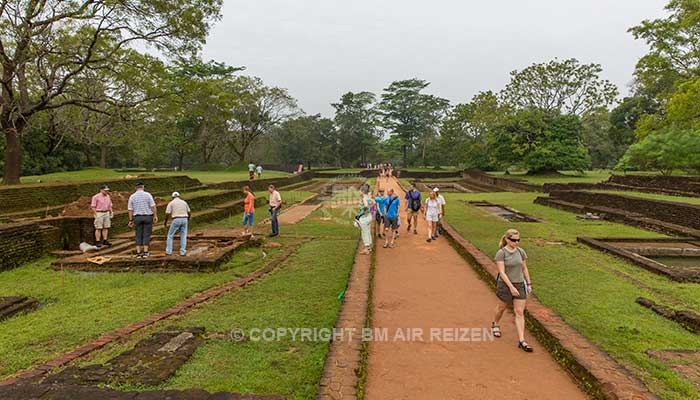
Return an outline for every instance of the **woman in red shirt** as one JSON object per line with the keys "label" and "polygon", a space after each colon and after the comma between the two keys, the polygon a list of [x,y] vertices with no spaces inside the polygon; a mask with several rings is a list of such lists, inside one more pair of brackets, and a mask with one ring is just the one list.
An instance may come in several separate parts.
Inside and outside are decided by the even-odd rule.
{"label": "woman in red shirt", "polygon": [[242,189],[245,195],[244,206],[244,216],[242,222],[244,230],[244,235],[250,234],[252,239],[253,236],[251,230],[254,225],[255,199],[255,197],[250,190],[249,186],[244,186]]}

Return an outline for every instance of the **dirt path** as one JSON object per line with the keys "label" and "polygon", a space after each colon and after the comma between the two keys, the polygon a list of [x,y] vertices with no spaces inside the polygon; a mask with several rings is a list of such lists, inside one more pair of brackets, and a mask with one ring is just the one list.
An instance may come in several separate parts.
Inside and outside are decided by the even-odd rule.
{"label": "dirt path", "polygon": [[[378,246],[377,263],[374,281],[372,325],[374,329],[387,328],[390,339],[400,330],[405,333],[407,328],[421,328],[424,340],[408,341],[394,340],[370,342],[366,398],[370,400],[410,399],[586,399],[585,395],[567,374],[529,333],[525,336],[536,351],[529,355],[518,349],[512,314],[507,313],[502,320],[503,338],[480,341],[473,335],[490,326],[497,297],[444,238],[427,244],[425,220],[420,217],[417,235],[406,232],[407,219],[405,212],[404,193],[395,180],[379,183],[384,188],[393,187],[401,199],[401,234],[394,249],[384,249]],[[476,338],[472,341],[459,341],[462,332],[453,329],[471,328],[467,338]],[[431,331],[437,327],[441,338],[435,337],[431,341]],[[455,332],[456,340],[450,340],[448,334]]]}

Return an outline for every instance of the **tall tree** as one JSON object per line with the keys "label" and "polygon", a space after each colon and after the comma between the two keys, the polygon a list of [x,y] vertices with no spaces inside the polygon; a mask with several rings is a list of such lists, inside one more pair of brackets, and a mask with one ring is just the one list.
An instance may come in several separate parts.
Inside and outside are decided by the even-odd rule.
{"label": "tall tree", "polygon": [[303,164],[310,167],[314,164],[332,164],[335,160],[331,149],[334,144],[335,137],[333,121],[318,115],[313,116],[305,116],[289,119],[274,129],[271,135],[274,140],[273,145],[276,149],[278,160],[285,165]]}
{"label": "tall tree", "polygon": [[520,71],[512,71],[511,80],[501,94],[504,102],[520,109],[534,108],[550,112],[582,116],[592,110],[611,105],[619,93],[616,86],[607,80],[602,80],[599,75],[602,71],[600,64],[580,64],[578,60],[572,58],[561,61],[556,59],[546,63],[536,63]]}
{"label": "tall tree", "polygon": [[232,83],[231,90],[237,96],[239,103],[232,111],[232,118],[229,123],[231,138],[229,143],[231,148],[238,156],[240,161],[246,161],[249,148],[262,136],[270,132],[272,128],[289,119],[299,115],[300,110],[295,99],[290,95],[286,89],[266,86],[261,79],[253,77],[244,77],[236,78]]}
{"label": "tall tree", "polygon": [[421,92],[431,84],[425,80],[415,79],[396,81],[384,89],[379,107],[382,125],[401,141],[404,166],[409,166],[409,153],[413,153],[419,140],[424,144],[421,154],[425,163],[425,146],[436,134],[442,119],[449,108],[449,100]]}
{"label": "tall tree", "polygon": [[195,50],[203,43],[211,21],[218,17],[222,0],[134,1],[92,0],[59,1],[14,0],[0,2],[0,127],[5,137],[5,157],[3,183],[18,183],[21,172],[21,135],[31,118],[39,112],[71,105],[93,108],[101,102],[117,102],[109,90],[102,99],[85,98],[74,86],[76,79],[87,71],[120,69],[126,63],[124,48],[137,42],[149,43],[168,53]]}
{"label": "tall tree", "polygon": [[331,104],[335,110],[335,124],[337,128],[338,152],[338,158],[341,166],[351,166],[357,162],[365,165],[368,161],[368,152],[378,141],[378,116],[375,106],[376,97],[373,93],[367,92],[352,93],[348,92],[342,96],[339,102]]}

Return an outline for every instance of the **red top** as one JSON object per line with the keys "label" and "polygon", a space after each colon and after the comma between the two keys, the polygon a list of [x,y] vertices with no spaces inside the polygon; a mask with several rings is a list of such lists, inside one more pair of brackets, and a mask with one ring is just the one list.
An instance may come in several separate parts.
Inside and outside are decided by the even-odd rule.
{"label": "red top", "polygon": [[249,192],[246,197],[244,203],[244,212],[249,213],[251,213],[255,211],[255,196],[251,193]]}

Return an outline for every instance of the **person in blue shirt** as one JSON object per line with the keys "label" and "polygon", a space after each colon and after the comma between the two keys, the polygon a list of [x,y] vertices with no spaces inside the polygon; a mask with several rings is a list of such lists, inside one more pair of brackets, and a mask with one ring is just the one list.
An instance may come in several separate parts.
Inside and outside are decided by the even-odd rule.
{"label": "person in blue shirt", "polygon": [[386,203],[386,197],[383,189],[379,189],[378,193],[375,199],[375,231],[378,237],[382,237],[384,236],[382,227],[384,222],[384,218]]}
{"label": "person in blue shirt", "polygon": [[[387,197],[385,200],[385,208],[386,210],[384,215],[385,231],[385,241],[384,248],[391,247],[393,248],[395,240],[398,234],[398,215],[400,204],[400,200],[391,187],[387,192]],[[388,231],[392,231],[391,239],[389,239]]]}

